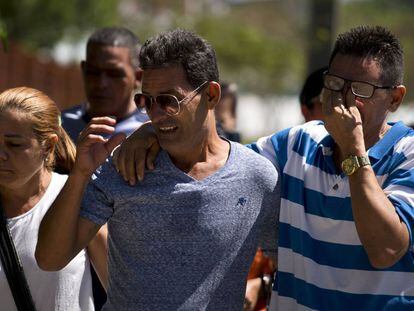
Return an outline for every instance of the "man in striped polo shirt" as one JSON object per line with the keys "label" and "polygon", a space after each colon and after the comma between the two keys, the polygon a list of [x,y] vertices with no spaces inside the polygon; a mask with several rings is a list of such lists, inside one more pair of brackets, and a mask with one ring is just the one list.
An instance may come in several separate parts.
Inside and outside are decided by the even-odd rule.
{"label": "man in striped polo shirt", "polygon": [[281,172],[282,186],[279,231],[278,268],[270,310],[413,310],[410,301],[414,300],[414,270],[412,230],[414,226],[414,132],[400,122],[392,124],[386,122],[387,113],[396,111],[401,103],[406,91],[403,85],[403,52],[398,40],[387,30],[381,27],[357,27],[339,36],[331,56],[328,70],[324,76],[324,88],[320,98],[323,104],[324,122],[313,121],[258,140],[252,148],[271,160]]}

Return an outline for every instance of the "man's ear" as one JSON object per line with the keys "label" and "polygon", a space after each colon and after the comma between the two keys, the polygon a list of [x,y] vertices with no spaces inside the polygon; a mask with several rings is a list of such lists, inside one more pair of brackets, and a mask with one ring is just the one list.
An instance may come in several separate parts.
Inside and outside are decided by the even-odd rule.
{"label": "man's ear", "polygon": [[210,81],[208,84],[208,86],[205,91],[207,96],[208,101],[208,105],[210,109],[214,109],[214,108],[218,103],[220,101],[221,93],[221,88],[219,83],[214,81]]}
{"label": "man's ear", "polygon": [[389,111],[394,112],[398,109],[406,93],[406,89],[404,85],[399,85],[394,88],[391,93],[392,95],[392,101],[390,104]]}
{"label": "man's ear", "polygon": [[141,89],[142,76],[143,70],[140,68],[135,69],[135,73],[134,71],[136,81],[135,82],[135,89]]}

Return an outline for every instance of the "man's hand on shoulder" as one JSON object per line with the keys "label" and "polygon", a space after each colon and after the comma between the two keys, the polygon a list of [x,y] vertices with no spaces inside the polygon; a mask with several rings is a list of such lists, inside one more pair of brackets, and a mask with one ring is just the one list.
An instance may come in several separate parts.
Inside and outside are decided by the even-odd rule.
{"label": "man's hand on shoulder", "polygon": [[117,170],[131,186],[135,185],[136,180],[143,181],[145,168],[152,170],[154,167],[154,162],[156,157],[159,152],[160,148],[154,129],[151,122],[146,122],[132,134],[114,151],[113,160]]}

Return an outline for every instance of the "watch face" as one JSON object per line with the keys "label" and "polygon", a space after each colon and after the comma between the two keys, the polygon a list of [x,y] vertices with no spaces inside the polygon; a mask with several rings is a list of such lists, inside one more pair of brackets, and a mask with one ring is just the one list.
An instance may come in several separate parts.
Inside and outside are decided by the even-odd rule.
{"label": "watch face", "polygon": [[343,171],[346,175],[350,175],[353,174],[356,168],[355,161],[352,160],[354,159],[348,158],[341,163],[341,166]]}

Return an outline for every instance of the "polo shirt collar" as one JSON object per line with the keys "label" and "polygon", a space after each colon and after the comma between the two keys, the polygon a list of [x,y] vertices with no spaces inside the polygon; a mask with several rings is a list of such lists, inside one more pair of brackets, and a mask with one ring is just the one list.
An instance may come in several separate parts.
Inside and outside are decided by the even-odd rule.
{"label": "polo shirt collar", "polygon": [[396,123],[388,123],[391,127],[381,140],[379,140],[375,145],[371,147],[368,151],[369,156],[376,159],[381,159],[384,155],[388,153],[390,149],[394,147],[397,142],[407,134],[410,130],[410,127],[405,126],[401,121]]}

